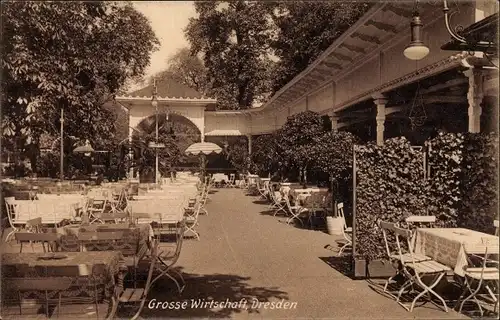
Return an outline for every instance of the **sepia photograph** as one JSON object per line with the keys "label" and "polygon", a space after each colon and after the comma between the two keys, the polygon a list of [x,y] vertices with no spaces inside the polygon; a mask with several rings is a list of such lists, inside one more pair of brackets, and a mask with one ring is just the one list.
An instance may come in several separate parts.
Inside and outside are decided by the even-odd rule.
{"label": "sepia photograph", "polygon": [[1,1],[1,135],[0,144],[1,170],[0,319],[325,319],[499,319],[499,178],[499,0],[393,0],[255,1],[233,0],[229,1]]}

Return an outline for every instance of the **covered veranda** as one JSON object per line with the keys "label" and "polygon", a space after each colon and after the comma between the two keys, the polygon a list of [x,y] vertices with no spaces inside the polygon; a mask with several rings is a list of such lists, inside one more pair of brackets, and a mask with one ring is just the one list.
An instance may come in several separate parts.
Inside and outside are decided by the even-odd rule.
{"label": "covered veranda", "polygon": [[[451,39],[443,20],[442,5],[439,1],[419,3],[419,13],[423,23],[423,41],[431,50],[426,57],[418,61],[410,61],[402,54],[410,38],[409,25],[415,5],[411,2],[378,2],[307,68],[277,92],[262,106],[245,110],[216,110],[216,100],[206,98],[192,90],[169,82],[159,86],[159,113],[175,112],[191,120],[199,130],[201,137],[223,137],[246,136],[250,152],[252,136],[273,132],[284,124],[289,116],[307,110],[331,117],[332,130],[346,130],[360,133],[365,140],[376,140],[379,145],[389,137],[404,135],[413,136],[425,131],[427,135],[438,129],[475,132],[497,130],[497,122],[488,120],[496,117],[498,108],[498,70],[484,67],[490,64],[487,58],[478,53],[463,51],[447,51],[440,48]],[[155,108],[151,107],[152,91],[150,86],[125,96],[116,97],[116,101],[129,109],[130,126],[134,127],[144,118],[155,114]],[[467,26],[494,14],[497,10],[496,6],[486,1],[458,2],[453,19],[454,23]],[[443,120],[453,113],[459,120],[453,128]]]}

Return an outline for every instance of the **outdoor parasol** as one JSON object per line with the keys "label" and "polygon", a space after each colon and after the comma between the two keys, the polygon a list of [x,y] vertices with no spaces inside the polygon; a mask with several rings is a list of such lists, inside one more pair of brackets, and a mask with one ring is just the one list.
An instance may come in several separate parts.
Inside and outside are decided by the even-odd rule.
{"label": "outdoor parasol", "polygon": [[95,152],[90,143],[88,140],[86,140],[85,145],[81,146],[78,147],[73,150],[73,153],[82,153],[86,156],[90,156],[91,153]]}
{"label": "outdoor parasol", "polygon": [[211,154],[216,153],[214,154],[219,154],[222,152],[222,148],[216,144],[215,143],[205,142],[198,142],[200,143],[195,143],[191,145],[185,150],[185,154],[188,155],[201,155],[202,166],[203,176],[205,169],[206,165],[206,161],[205,156]]}
{"label": "outdoor parasol", "polygon": [[222,148],[216,144],[215,143],[205,142],[198,142],[200,143],[195,143],[191,145],[185,150],[185,154],[188,155],[202,155],[200,154],[206,155],[213,154],[211,153],[219,154],[222,152]]}

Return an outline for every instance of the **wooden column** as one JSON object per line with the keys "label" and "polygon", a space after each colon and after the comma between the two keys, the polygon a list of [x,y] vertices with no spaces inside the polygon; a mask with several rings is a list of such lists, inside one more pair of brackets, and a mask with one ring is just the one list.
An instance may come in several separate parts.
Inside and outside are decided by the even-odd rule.
{"label": "wooden column", "polygon": [[382,145],[384,144],[384,136],[385,126],[386,112],[385,107],[388,101],[383,95],[380,94],[373,97],[374,98],[374,102],[377,108],[377,112],[376,119],[377,124],[376,128],[377,134],[376,139],[377,145],[381,146]]}
{"label": "wooden column", "polygon": [[[128,136],[129,148],[128,152],[129,162],[131,164],[134,158],[134,155],[132,147],[132,139],[133,131],[132,127],[129,126],[129,132]],[[131,166],[130,165],[128,176],[129,174],[129,179],[133,179],[134,177],[133,167]]]}
{"label": "wooden column", "polygon": [[469,87],[467,95],[468,103],[468,131],[472,133],[480,133],[480,121],[482,110],[481,104],[483,100],[484,94],[483,86],[484,82],[484,71],[476,68],[472,68],[463,72],[468,77],[469,81]]}
{"label": "wooden column", "polygon": [[331,123],[333,133],[334,132],[338,132],[339,126],[339,117],[334,113],[333,113],[329,115]]}
{"label": "wooden column", "polygon": [[250,133],[248,136],[247,134],[248,144],[248,154],[251,155],[252,153],[252,136]]}

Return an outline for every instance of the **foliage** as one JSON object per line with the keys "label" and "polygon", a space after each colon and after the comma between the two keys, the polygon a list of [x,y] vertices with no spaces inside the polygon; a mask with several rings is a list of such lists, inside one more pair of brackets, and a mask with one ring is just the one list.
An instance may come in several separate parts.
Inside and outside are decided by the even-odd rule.
{"label": "foliage", "polygon": [[296,166],[305,171],[309,166],[313,166],[316,159],[315,146],[316,148],[316,138],[323,133],[323,121],[317,113],[310,111],[305,111],[289,117],[283,127],[277,132],[279,144],[283,150],[282,157],[286,158],[288,163]]}
{"label": "foliage", "polygon": [[350,180],[352,175],[353,153],[353,146],[359,141],[352,133],[345,131],[336,132],[330,131],[321,135],[315,139],[313,152],[315,167],[323,172],[328,173],[332,179],[337,181],[344,180]]}
{"label": "foliage", "polygon": [[[170,114],[167,121],[166,114],[160,114],[158,120],[158,129],[159,137],[158,141],[165,144],[165,148],[159,149],[159,167],[161,172],[165,175],[174,167],[180,165],[185,165],[189,162],[193,162],[191,157],[186,156],[184,152],[187,147],[192,144],[200,141],[200,137],[199,130],[188,120],[176,114]],[[141,172],[154,172],[155,168],[155,150],[149,147],[149,142],[155,142],[156,138],[156,117],[152,116],[143,120],[137,127],[132,140],[132,146],[128,146],[124,141],[126,148],[132,147],[135,160],[131,165],[135,167]],[[198,163],[198,157],[194,160]]]}
{"label": "foliage", "polygon": [[237,171],[241,173],[245,173],[248,169],[249,164],[248,143],[245,138],[241,138],[227,146],[225,152],[231,164]]}
{"label": "foliage", "polygon": [[384,244],[381,231],[377,229],[376,222],[380,220],[404,224],[404,219],[409,215],[434,215],[437,219],[436,225],[440,227],[463,227],[490,233],[493,229],[493,220],[497,214],[498,202],[497,186],[498,180],[498,136],[493,134],[451,133],[439,132],[436,137],[426,142],[427,162],[429,176],[424,181],[423,153],[412,148],[405,138],[395,138],[386,141],[385,145],[380,147],[371,145],[356,147],[357,182],[356,193],[356,226],[357,256],[370,260],[384,257]]}
{"label": "foliage", "polygon": [[456,227],[460,208],[461,195],[460,186],[462,171],[464,144],[465,138],[463,133],[454,134],[441,131],[436,137],[426,142],[428,149],[428,165],[430,168],[430,178],[427,185],[427,203],[429,215],[436,215],[436,217],[444,222],[443,226],[450,227]]}
{"label": "foliage", "polygon": [[40,158],[37,162],[37,166],[36,170],[39,177],[46,177],[57,178],[59,175],[59,171],[60,167],[59,165],[60,161],[60,157],[58,153],[52,152],[47,152],[42,154]]}
{"label": "foliage", "polygon": [[459,226],[483,232],[494,232],[493,221],[497,216],[498,204],[498,136],[494,134],[485,135],[468,133],[465,139],[465,146],[463,162],[463,168],[460,188],[462,196],[462,203],[458,223]]}
{"label": "foliage", "polygon": [[146,18],[134,9],[131,4],[107,2],[30,2],[18,1],[5,3],[2,7],[3,21],[2,90],[3,97],[2,114],[5,119],[3,129],[4,137],[12,137],[14,149],[19,153],[24,153],[27,143],[37,146],[40,134],[44,132],[55,134],[59,131],[59,120],[61,107],[65,110],[64,118],[65,132],[82,139],[93,138],[105,140],[113,135],[113,117],[102,105],[129,79],[142,75],[150,60],[150,53],[156,49],[159,44]]}
{"label": "foliage", "polygon": [[276,92],[308,66],[362,15],[370,8],[368,3],[348,1],[343,2],[333,1],[316,2],[300,1],[281,1],[267,3],[273,21],[277,28],[276,35],[270,40],[274,55],[280,58],[273,73],[272,90]]}
{"label": "foliage", "polygon": [[208,82],[207,71],[201,59],[197,56],[192,54],[189,48],[180,48],[168,61],[168,68],[154,76],[158,80],[165,78],[171,78],[178,82],[183,84],[205,95],[210,94],[210,83]]}
{"label": "foliage", "polygon": [[272,133],[274,134],[260,135],[252,141],[252,149],[250,169],[251,172],[262,176],[266,176],[270,173],[272,174],[278,172],[282,173],[288,166],[283,157],[282,149],[279,143],[277,133]]}
{"label": "foliage", "polygon": [[414,215],[426,215],[425,208],[429,203],[425,196],[425,192],[423,168],[423,153],[411,147],[410,143],[403,137],[388,139],[382,147],[372,144],[364,146],[355,146],[357,178],[356,195],[356,256],[369,260],[385,257],[385,250],[383,236],[377,225],[378,220],[398,223],[402,223],[407,216]]}
{"label": "foliage", "polygon": [[267,87],[270,77],[269,73],[272,62],[269,57],[268,42],[271,29],[270,21],[261,3],[240,1],[225,1],[195,2],[195,9],[199,16],[191,19],[185,31],[187,38],[191,45],[191,49],[194,54],[202,53],[205,66],[208,71],[207,75],[214,94],[218,101],[219,109],[245,109],[251,107],[255,99],[269,91]]}

